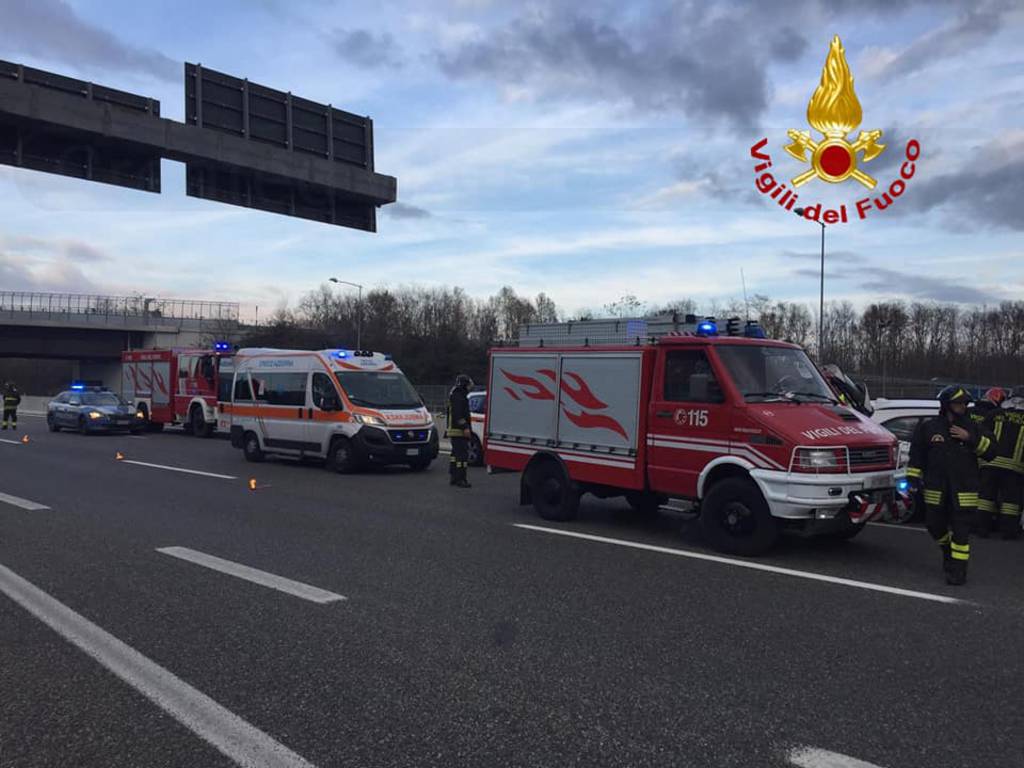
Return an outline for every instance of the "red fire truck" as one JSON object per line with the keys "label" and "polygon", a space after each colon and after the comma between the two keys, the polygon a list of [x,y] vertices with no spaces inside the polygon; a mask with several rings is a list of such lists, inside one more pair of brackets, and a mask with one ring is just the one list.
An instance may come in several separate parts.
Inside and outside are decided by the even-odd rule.
{"label": "red fire truck", "polygon": [[522,328],[519,347],[491,350],[484,462],[491,468],[521,472],[520,502],[531,503],[544,519],[564,521],[575,518],[582,493],[602,497],[624,496],[636,510],[652,512],[671,498],[693,502],[705,538],[720,550],[752,556],[772,548],[784,527],[851,538],[895,498],[897,443],[891,434],[852,409],[843,406],[803,350],[796,345],[766,339],[756,324],[729,323],[736,336],[719,335],[715,322],[690,317],[685,321],[594,321]]}
{"label": "red fire truck", "polygon": [[197,436],[208,437],[214,432],[217,422],[218,386],[221,360],[234,355],[229,344],[219,341],[212,349],[187,348],[130,350],[122,353],[122,396],[142,412],[149,428],[160,431],[165,425],[182,424],[186,430]]}

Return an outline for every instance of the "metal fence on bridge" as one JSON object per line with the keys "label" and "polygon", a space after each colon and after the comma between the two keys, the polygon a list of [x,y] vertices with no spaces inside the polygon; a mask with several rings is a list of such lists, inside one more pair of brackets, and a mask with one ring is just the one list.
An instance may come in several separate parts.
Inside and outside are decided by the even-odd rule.
{"label": "metal fence on bridge", "polygon": [[30,319],[51,319],[71,316],[96,320],[101,323],[104,318],[138,318],[144,321],[177,320],[226,323],[239,323],[239,304],[234,302],[217,302],[136,296],[116,296],[31,292],[0,291],[0,314],[11,317],[26,317]]}

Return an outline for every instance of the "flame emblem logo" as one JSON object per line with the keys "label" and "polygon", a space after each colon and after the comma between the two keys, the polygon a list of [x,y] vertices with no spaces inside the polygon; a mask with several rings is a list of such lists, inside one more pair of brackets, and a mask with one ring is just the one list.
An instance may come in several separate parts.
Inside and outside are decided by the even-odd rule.
{"label": "flame emblem logo", "polygon": [[825,137],[821,142],[811,138],[811,131],[790,129],[787,134],[792,143],[785,147],[787,154],[804,163],[810,163],[811,168],[791,180],[794,189],[815,178],[831,183],[839,183],[852,178],[870,189],[876,188],[876,180],[858,168],[858,153],[862,153],[861,162],[866,163],[882,154],[886,149],[885,145],[877,143],[883,134],[881,130],[861,131],[853,144],[846,139],[847,135],[859,126],[862,120],[862,108],[854,90],[854,82],[840,38],[836,35],[832,39],[819,84],[808,103],[807,116],[808,123]]}

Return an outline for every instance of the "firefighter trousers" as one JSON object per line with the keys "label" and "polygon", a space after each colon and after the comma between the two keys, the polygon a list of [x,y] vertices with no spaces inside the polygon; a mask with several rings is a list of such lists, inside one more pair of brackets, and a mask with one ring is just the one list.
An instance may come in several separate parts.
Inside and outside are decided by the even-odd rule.
{"label": "firefighter trousers", "polygon": [[977,529],[985,533],[991,530],[996,519],[1002,532],[1007,535],[1015,535],[1020,528],[1022,482],[1019,474],[1011,470],[997,467],[986,466],[981,468],[977,518],[976,519]]}
{"label": "firefighter trousers", "polygon": [[467,481],[468,460],[469,452],[469,442],[467,438],[463,437],[450,437],[452,449],[449,465],[450,483],[454,484]]}
{"label": "firefighter trousers", "polygon": [[970,556],[969,535],[976,512],[977,502],[977,493],[965,492],[950,494],[946,491],[923,490],[926,509],[926,527],[931,536],[939,545],[942,552],[944,570],[965,580]]}
{"label": "firefighter trousers", "polygon": [[17,427],[17,407],[5,407],[3,409],[3,414],[2,429],[7,429],[8,427],[15,428]]}

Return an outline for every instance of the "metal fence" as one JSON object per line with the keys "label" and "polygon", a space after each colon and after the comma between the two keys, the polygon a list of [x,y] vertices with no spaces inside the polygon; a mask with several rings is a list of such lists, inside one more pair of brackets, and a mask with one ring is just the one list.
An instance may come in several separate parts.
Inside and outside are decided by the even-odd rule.
{"label": "metal fence", "polygon": [[239,304],[234,302],[215,302],[136,296],[113,296],[78,294],[0,291],[0,312],[9,314],[22,313],[33,317],[52,316],[81,315],[98,318],[109,317],[215,321],[237,323],[239,319]]}

